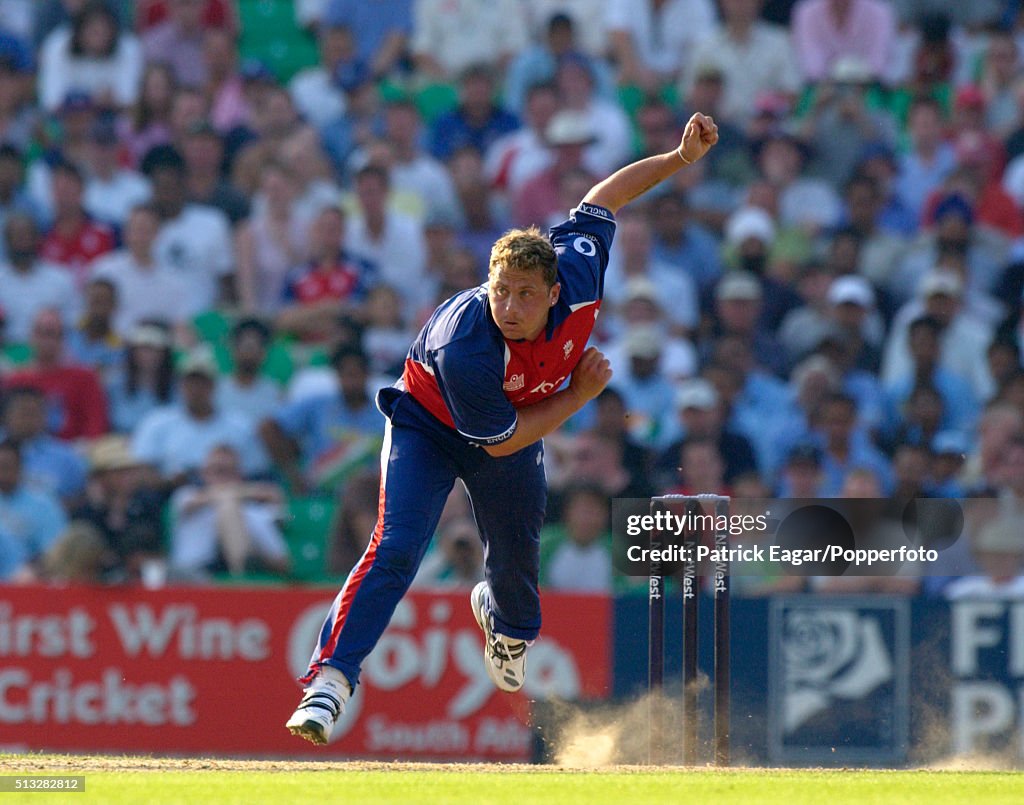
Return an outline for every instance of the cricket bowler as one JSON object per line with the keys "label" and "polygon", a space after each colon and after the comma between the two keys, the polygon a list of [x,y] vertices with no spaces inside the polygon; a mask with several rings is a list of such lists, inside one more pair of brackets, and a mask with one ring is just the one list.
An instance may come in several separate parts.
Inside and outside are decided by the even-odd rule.
{"label": "cricket bowler", "polygon": [[539,536],[547,503],[542,440],[603,390],[612,376],[607,359],[595,348],[586,346],[601,304],[604,278],[618,209],[701,157],[719,140],[713,119],[697,112],[687,122],[678,149],[630,163],[593,187],[567,220],[544,235],[535,228],[510,230],[492,246],[487,283],[455,295],[436,309],[411,346],[400,381],[378,392],[377,405],[386,418],[377,522],[368,545],[330,607],[311,658],[302,699],[286,725],[292,733],[324,745],[359,679],[361,663],[375,646],[416,573],[456,479],[463,479],[484,546],[485,579],[471,591],[471,609],[484,635],[484,660],[490,678],[501,691],[516,692],[524,685],[527,651],[542,627],[538,588]]}

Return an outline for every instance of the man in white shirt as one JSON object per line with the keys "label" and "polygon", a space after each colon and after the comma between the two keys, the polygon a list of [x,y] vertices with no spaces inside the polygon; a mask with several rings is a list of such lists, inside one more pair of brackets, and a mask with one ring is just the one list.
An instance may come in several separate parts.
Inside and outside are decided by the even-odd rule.
{"label": "man in white shirt", "polygon": [[620,79],[623,84],[635,84],[646,90],[654,90],[667,83],[674,83],[688,66],[688,58],[697,43],[709,38],[714,32],[716,15],[713,0],[608,0],[605,22],[610,34],[612,52],[621,69]]}
{"label": "man in white shirt", "polygon": [[252,422],[254,427],[275,413],[283,405],[283,391],[280,385],[262,373],[271,337],[271,330],[260,319],[249,318],[239,321],[234,327],[231,334],[231,353],[234,366],[231,374],[220,378],[216,393],[217,408],[240,414]]}
{"label": "man in white shirt", "polygon": [[306,121],[319,128],[340,118],[344,115],[347,106],[345,94],[334,79],[335,66],[354,51],[351,33],[348,28],[326,20],[319,25],[317,32],[319,55],[319,63],[298,72],[287,85],[295,108]]}
{"label": "man in white shirt", "polygon": [[171,499],[174,524],[171,537],[170,563],[174,570],[186,574],[226,571],[234,576],[251,569],[285,574],[290,566],[289,551],[278,524],[282,516],[283,495],[276,485],[265,483],[245,483],[240,473],[238,453],[229,445],[218,445],[210,451],[202,467],[202,485],[191,485],[179,489]]}
{"label": "man in white shirt", "polygon": [[112,122],[101,120],[95,124],[90,134],[90,142],[87,151],[87,177],[83,199],[85,210],[101,222],[122,226],[133,207],[149,198],[151,191],[148,181],[140,173],[120,166],[118,150],[119,142],[116,130]]}
{"label": "man in white shirt", "polygon": [[901,379],[913,374],[913,363],[909,348],[909,331],[911,322],[923,315],[932,316],[943,325],[940,365],[943,369],[961,378],[969,384],[977,400],[988,400],[994,392],[994,383],[988,368],[986,352],[992,337],[992,328],[965,309],[965,291],[962,279],[950,270],[938,269],[923,277],[918,288],[918,296],[904,305],[895,316],[885,346],[881,376],[884,384],[893,385]]}
{"label": "man in white shirt", "polygon": [[186,169],[182,156],[172,146],[156,146],[143,158],[142,169],[153,184],[153,204],[161,217],[162,223],[154,245],[154,255],[158,263],[169,266],[189,287],[194,309],[202,311],[214,309],[220,301],[233,299],[234,264],[230,226],[227,217],[217,209],[201,204],[187,204]]}
{"label": "man in white shirt", "polygon": [[28,341],[34,320],[39,312],[45,309],[58,310],[65,327],[72,327],[80,304],[71,274],[66,270],[38,259],[40,240],[37,225],[31,217],[21,212],[9,215],[4,228],[4,234],[7,250],[7,261],[0,265],[0,307],[6,315],[5,340],[11,343],[24,343]]}
{"label": "man in white shirt", "polygon": [[424,280],[426,264],[426,250],[422,224],[409,216],[389,210],[387,202],[390,185],[389,175],[384,168],[370,164],[359,170],[355,178],[355,189],[358,208],[357,213],[346,217],[345,244],[351,252],[376,264],[379,271],[379,279],[402,292],[406,312],[410,313],[428,302],[424,295],[428,287]]}
{"label": "man in white shirt", "polygon": [[698,42],[693,52],[685,80],[686,87],[681,96],[686,97],[699,68],[710,65],[720,69],[725,79],[720,112],[724,119],[739,125],[744,125],[755,112],[755,100],[760,93],[772,92],[795,96],[801,89],[801,78],[787,31],[758,19],[764,0],[721,0],[723,22],[711,36]]}
{"label": "man in white shirt", "polygon": [[167,266],[157,261],[153,249],[160,225],[160,217],[155,207],[149,204],[142,204],[135,207],[128,217],[124,231],[124,248],[112,253],[105,254],[93,261],[90,268],[90,277],[107,279],[116,287],[119,304],[114,327],[120,335],[125,335],[137,324],[146,319],[159,319],[178,326],[198,312],[197,301],[183,279]]}
{"label": "man in white shirt", "polygon": [[415,194],[422,210],[442,208],[446,213],[457,216],[461,212],[459,203],[451,177],[443,164],[425,152],[421,145],[422,121],[418,109],[411,100],[401,99],[390,102],[385,109],[385,138],[393,151],[390,169],[390,182],[395,191]]}
{"label": "man in white shirt", "polygon": [[452,79],[471,66],[481,64],[503,69],[514,54],[519,52],[526,46],[528,39],[525,17],[516,0],[415,0],[413,10],[413,33],[411,49],[419,71],[433,78]]}

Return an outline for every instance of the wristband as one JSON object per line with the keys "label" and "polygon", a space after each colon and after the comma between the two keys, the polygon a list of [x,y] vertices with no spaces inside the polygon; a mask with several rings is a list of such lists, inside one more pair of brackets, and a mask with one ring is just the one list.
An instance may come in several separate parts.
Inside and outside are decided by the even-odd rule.
{"label": "wristband", "polygon": [[693,163],[683,155],[682,150],[681,151],[682,146],[680,145],[676,150],[677,154],[684,164],[685,165],[690,165]]}

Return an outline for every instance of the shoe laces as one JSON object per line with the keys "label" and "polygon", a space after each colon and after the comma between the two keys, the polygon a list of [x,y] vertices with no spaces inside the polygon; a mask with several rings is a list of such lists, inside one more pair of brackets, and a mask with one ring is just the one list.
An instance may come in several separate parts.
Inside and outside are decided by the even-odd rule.
{"label": "shoe laces", "polygon": [[341,702],[330,692],[322,688],[311,688],[306,691],[300,703],[300,708],[305,707],[310,707],[325,710],[329,712],[334,720],[337,720],[340,715],[341,709]]}
{"label": "shoe laces", "polygon": [[492,654],[502,661],[511,662],[518,659],[525,653],[527,646],[527,642],[522,640],[509,643],[505,637],[496,633],[492,633],[490,648]]}

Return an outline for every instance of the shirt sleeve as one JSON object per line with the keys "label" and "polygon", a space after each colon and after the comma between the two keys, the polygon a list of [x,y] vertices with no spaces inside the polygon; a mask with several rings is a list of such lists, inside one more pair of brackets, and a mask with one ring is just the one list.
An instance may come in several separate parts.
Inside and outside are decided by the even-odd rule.
{"label": "shirt sleeve", "polygon": [[166,414],[162,411],[158,410],[150,413],[142,420],[133,434],[131,442],[131,452],[138,460],[156,467],[162,472],[164,471],[164,438]]}
{"label": "shirt sleeve", "polygon": [[558,278],[562,285],[562,294],[571,304],[599,299],[603,296],[603,284],[616,224],[613,214],[604,207],[583,203],[571,212],[569,220],[552,228],[549,234],[558,258]]}
{"label": "shirt sleeve", "polygon": [[449,344],[431,354],[430,363],[442,397],[458,432],[470,442],[480,445],[497,445],[511,438],[517,428],[517,413],[503,392],[504,364],[499,354],[494,354],[473,344],[471,339],[465,338]]}
{"label": "shirt sleeve", "polygon": [[223,276],[231,274],[234,270],[234,258],[230,224],[228,217],[216,209],[210,217],[210,228],[212,255],[212,266],[217,276]]}
{"label": "shirt sleeve", "polygon": [[56,500],[48,496],[40,495],[34,508],[35,526],[32,535],[30,549],[31,559],[37,559],[48,551],[65,529],[67,525],[67,520],[63,510]]}

